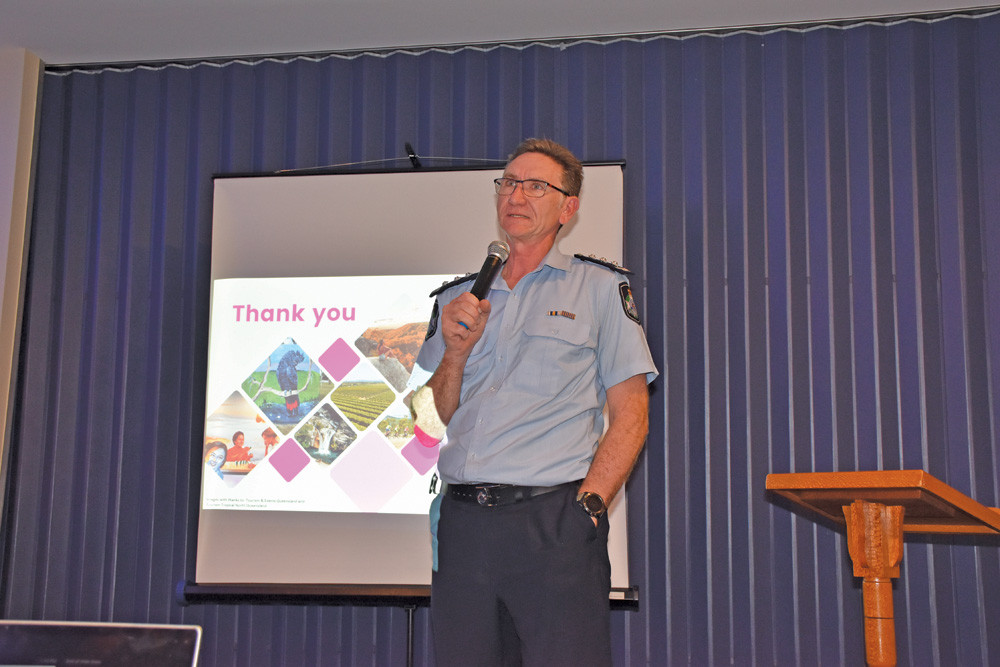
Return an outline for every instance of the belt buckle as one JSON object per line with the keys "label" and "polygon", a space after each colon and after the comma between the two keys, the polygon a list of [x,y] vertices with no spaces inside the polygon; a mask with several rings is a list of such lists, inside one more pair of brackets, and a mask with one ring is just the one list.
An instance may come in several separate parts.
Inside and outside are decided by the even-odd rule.
{"label": "belt buckle", "polygon": [[485,487],[480,487],[476,497],[477,503],[481,506],[485,507],[490,506],[490,495],[489,490]]}

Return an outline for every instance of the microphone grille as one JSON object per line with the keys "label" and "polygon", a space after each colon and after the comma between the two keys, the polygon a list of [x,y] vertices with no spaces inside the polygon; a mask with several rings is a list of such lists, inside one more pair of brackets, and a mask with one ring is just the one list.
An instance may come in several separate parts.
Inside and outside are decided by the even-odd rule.
{"label": "microphone grille", "polygon": [[491,255],[499,257],[501,261],[506,261],[509,256],[510,252],[508,244],[499,240],[491,242],[488,248],[488,255]]}

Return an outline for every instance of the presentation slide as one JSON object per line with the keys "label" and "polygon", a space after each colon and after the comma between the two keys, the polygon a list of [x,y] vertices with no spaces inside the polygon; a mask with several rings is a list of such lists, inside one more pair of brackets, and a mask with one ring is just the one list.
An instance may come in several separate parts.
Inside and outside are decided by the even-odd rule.
{"label": "presentation slide", "polygon": [[426,514],[432,496],[429,490],[438,451],[415,440],[406,387],[427,328],[432,301],[427,295],[450,276],[383,276],[379,277],[265,278],[219,280],[214,285],[208,392],[208,402],[216,407],[206,416],[202,508],[208,510],[288,510],[314,512],[375,512]]}

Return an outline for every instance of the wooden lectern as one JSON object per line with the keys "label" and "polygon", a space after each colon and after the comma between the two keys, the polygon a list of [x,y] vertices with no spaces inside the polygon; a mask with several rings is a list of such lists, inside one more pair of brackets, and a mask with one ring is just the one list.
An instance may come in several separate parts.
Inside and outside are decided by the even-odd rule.
{"label": "wooden lectern", "polygon": [[766,488],[817,514],[846,526],[849,553],[854,567],[854,576],[862,578],[866,660],[873,667],[896,665],[896,653],[891,579],[897,577],[903,553],[903,532],[963,534],[1000,534],[1000,509],[986,507],[920,470],[846,472],[769,474],[766,479]]}

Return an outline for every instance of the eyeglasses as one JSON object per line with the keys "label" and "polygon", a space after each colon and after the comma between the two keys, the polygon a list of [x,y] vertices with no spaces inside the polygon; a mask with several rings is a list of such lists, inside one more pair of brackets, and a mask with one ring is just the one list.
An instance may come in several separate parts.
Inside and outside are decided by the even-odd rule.
{"label": "eyeglasses", "polygon": [[497,195],[507,196],[513,194],[518,184],[521,184],[523,194],[528,197],[539,198],[545,195],[550,188],[559,192],[567,196],[571,196],[568,192],[543,180],[535,179],[526,179],[520,180],[508,178],[498,178],[494,180]]}

